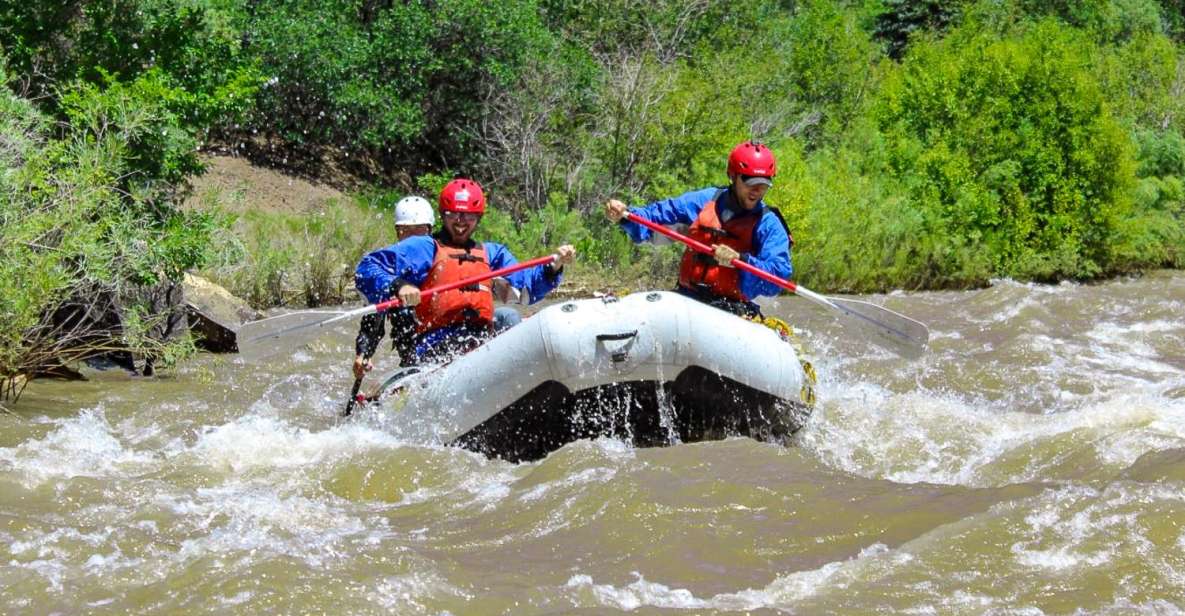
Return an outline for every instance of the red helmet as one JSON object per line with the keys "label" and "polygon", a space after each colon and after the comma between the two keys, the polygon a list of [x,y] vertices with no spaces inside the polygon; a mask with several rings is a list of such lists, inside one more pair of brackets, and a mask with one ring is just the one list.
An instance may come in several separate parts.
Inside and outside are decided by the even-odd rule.
{"label": "red helmet", "polygon": [[773,154],[769,148],[763,144],[754,142],[750,140],[737,145],[731,152],[728,159],[728,174],[733,175],[741,175],[763,177],[772,179],[776,174],[776,162]]}
{"label": "red helmet", "polygon": [[451,180],[442,190],[439,197],[439,204],[441,212],[467,212],[483,214],[485,209],[485,198],[481,187],[475,181],[463,178]]}

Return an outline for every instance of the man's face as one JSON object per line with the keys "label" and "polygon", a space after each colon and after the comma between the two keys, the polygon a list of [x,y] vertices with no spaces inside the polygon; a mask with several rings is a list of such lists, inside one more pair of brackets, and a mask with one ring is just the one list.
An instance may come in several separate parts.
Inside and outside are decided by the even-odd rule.
{"label": "man's face", "polygon": [[444,227],[448,232],[454,243],[461,244],[469,240],[480,219],[480,214],[469,212],[443,212]]}
{"label": "man's face", "polygon": [[732,176],[734,193],[737,197],[738,202],[745,210],[753,210],[765,195],[770,187],[765,184],[758,184],[754,186],[750,186],[744,182],[745,176],[739,175]]}
{"label": "man's face", "polygon": [[401,241],[409,237],[429,234],[431,229],[430,225],[422,224],[424,225],[398,225],[396,228],[398,241]]}

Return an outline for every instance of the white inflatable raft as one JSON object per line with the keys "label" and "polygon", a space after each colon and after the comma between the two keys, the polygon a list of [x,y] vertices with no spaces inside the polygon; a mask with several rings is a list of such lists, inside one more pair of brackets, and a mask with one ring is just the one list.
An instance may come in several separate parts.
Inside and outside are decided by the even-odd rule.
{"label": "white inflatable raft", "polygon": [[814,371],[776,331],[672,292],[645,292],[622,297],[572,301],[550,306],[446,366],[404,369],[388,379],[377,393],[399,435],[455,445],[514,461],[537,459],[573,440],[603,436],[622,438],[644,447],[723,438],[734,434],[779,442],[800,428],[809,415],[814,398]]}

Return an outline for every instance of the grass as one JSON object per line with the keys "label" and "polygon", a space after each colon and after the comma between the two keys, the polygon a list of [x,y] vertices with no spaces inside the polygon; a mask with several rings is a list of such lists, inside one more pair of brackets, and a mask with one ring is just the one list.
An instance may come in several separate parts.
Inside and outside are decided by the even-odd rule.
{"label": "grass", "polygon": [[[371,193],[352,195],[338,193],[294,208],[275,207],[278,201],[293,201],[288,196],[231,185],[201,191],[195,207],[232,216],[235,221],[219,240],[218,259],[198,273],[259,309],[275,307],[313,307],[361,301],[353,286],[353,269],[364,254],[396,241],[391,212],[394,195]],[[565,281],[551,296],[559,298],[587,297],[597,293],[622,294],[645,289],[666,289],[674,286],[681,248],[677,246],[633,246],[624,235],[609,227],[602,217],[536,215],[518,226],[502,214],[492,210],[477,232],[481,239],[505,243],[520,260],[541,256],[563,242],[578,246],[577,261],[566,268]],[[304,185],[293,185],[294,192],[304,190]]]}

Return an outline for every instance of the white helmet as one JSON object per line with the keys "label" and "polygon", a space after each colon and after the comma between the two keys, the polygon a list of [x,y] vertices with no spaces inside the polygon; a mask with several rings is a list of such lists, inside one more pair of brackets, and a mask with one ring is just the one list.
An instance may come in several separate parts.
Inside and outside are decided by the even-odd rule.
{"label": "white helmet", "polygon": [[435,221],[434,209],[426,199],[418,196],[410,196],[400,199],[395,205],[395,222],[396,226],[413,225],[434,225]]}

